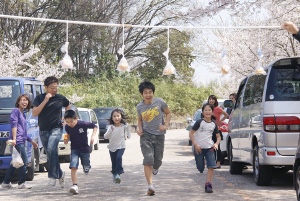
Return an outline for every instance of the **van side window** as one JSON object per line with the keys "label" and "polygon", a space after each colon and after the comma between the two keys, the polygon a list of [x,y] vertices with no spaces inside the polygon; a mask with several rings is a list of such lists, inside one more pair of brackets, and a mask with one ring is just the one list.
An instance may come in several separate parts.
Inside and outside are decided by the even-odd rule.
{"label": "van side window", "polygon": [[263,93],[264,91],[264,87],[266,79],[266,75],[255,75],[256,79],[254,83],[253,94],[253,99],[254,103],[258,103],[262,102]]}
{"label": "van side window", "polygon": [[253,89],[255,84],[256,78],[256,76],[253,76],[249,78],[247,83],[246,86],[244,94],[243,105],[244,107],[250,105],[254,103],[253,96]]}
{"label": "van side window", "polygon": [[28,84],[27,84],[25,85],[24,86],[24,93],[27,94],[33,94],[32,85]]}
{"label": "van side window", "polygon": [[247,80],[247,78],[243,79],[240,85],[238,90],[236,103],[234,108],[238,108],[240,105],[241,100],[243,96],[243,93],[242,93],[245,86],[245,84]]}
{"label": "van side window", "polygon": [[36,96],[42,94],[42,86],[40,85],[35,85],[36,95]]}

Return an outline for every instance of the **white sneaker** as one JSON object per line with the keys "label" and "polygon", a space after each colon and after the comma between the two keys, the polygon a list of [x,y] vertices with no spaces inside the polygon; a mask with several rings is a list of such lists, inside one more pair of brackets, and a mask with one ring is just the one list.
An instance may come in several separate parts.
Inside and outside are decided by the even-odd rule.
{"label": "white sneaker", "polygon": [[18,189],[30,189],[33,187],[29,185],[24,182],[24,183],[18,185]]}
{"label": "white sneaker", "polygon": [[55,186],[56,184],[56,179],[50,178],[48,184],[50,186]]}
{"label": "white sneaker", "polygon": [[13,188],[13,187],[11,183],[7,184],[3,183],[1,185],[2,188],[7,188],[8,189]]}
{"label": "white sneaker", "polygon": [[64,188],[64,185],[65,181],[64,183],[65,172],[62,172],[62,175],[60,179],[59,178],[59,183],[61,188]]}
{"label": "white sneaker", "polygon": [[158,171],[158,169],[154,169],[153,167],[152,171],[153,175],[157,175]]}
{"label": "white sneaker", "polygon": [[70,193],[77,194],[78,194],[78,186],[77,185],[73,185],[70,189]]}

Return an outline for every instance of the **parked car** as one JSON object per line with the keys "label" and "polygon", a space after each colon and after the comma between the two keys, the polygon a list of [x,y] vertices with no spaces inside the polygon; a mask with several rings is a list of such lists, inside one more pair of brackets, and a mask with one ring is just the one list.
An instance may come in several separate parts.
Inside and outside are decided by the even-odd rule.
{"label": "parked car", "polygon": [[[95,113],[92,109],[84,108],[78,108],[78,111],[81,117],[81,120],[88,122],[94,123],[98,128],[99,130],[99,125],[97,117]],[[94,139],[94,146],[93,148],[94,150],[98,150],[99,148],[99,135],[97,134]],[[93,132],[93,129],[89,129],[87,130],[88,134],[88,141],[89,143]]]}
{"label": "parked car", "polygon": [[[267,74],[250,74],[243,79],[238,89],[236,104],[233,106],[233,110],[229,118],[227,148],[231,174],[241,174],[244,165],[253,165],[253,175],[255,183],[259,186],[264,186],[271,185],[274,170],[278,171],[279,167],[281,171],[293,170],[294,164],[294,178],[297,178],[299,163],[298,158],[295,162],[295,155],[298,144],[300,129],[300,70],[299,72],[300,57],[280,59],[263,68]],[[225,101],[224,105],[229,107],[232,105],[232,101]]]}
{"label": "parked car", "polygon": [[99,139],[101,140],[105,140],[104,138],[104,134],[105,134],[109,125],[109,119],[111,115],[111,112],[115,109],[117,109],[117,107],[101,107],[99,108],[95,108],[93,109],[96,114],[98,120],[99,126]]}
{"label": "parked car", "polygon": [[[227,157],[227,153],[226,142],[228,132],[227,127],[228,123],[228,119],[225,119],[222,123],[222,124],[220,128],[221,131],[223,136],[223,140],[220,143],[220,147],[222,155],[222,159],[221,161],[222,165],[224,163],[224,159]],[[190,131],[193,126],[195,122],[201,118],[202,110],[203,109],[198,109],[195,113],[193,117],[193,119],[188,119],[189,124],[186,129],[188,131]],[[191,147],[192,143],[191,140],[189,138],[189,144]],[[227,108],[223,109],[226,110],[226,109]]]}
{"label": "parked car", "polygon": [[[15,103],[18,97],[22,94],[27,94],[32,104],[35,97],[43,92],[43,83],[40,81],[34,78],[8,77],[0,77],[0,173],[5,172],[9,168],[12,157],[11,154],[10,147],[6,145],[6,142],[9,138],[11,130],[10,119],[10,114],[15,107]],[[34,172],[39,170],[46,162],[45,160],[41,161],[40,158],[40,152],[42,145],[39,135],[38,118],[32,115],[32,108],[30,111],[26,112],[26,120],[27,134],[31,137],[33,141],[37,142],[39,146],[39,149],[34,149],[31,143],[26,142],[27,154],[28,159],[27,176],[27,181],[32,181],[34,178]]]}

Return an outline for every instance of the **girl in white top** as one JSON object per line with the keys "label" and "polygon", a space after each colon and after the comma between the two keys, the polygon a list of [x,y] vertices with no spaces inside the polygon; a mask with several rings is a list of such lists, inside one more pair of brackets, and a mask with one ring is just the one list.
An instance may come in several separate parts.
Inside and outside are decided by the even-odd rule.
{"label": "girl in white top", "polygon": [[120,184],[121,180],[120,176],[123,172],[124,173],[122,165],[122,157],[124,153],[126,147],[125,144],[125,140],[130,138],[131,136],[128,126],[125,121],[127,117],[121,109],[114,109],[111,114],[111,116],[109,120],[111,125],[108,127],[107,131],[104,135],[104,139],[109,139],[109,143],[107,147],[108,147],[111,159],[112,165],[113,182]]}

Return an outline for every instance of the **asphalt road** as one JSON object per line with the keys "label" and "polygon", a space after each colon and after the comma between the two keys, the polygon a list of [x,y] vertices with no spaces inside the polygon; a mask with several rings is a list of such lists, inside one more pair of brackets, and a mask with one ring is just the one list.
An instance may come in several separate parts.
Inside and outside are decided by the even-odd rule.
{"label": "asphalt road", "polygon": [[123,165],[125,173],[121,175],[121,184],[116,184],[112,182],[112,176],[110,172],[111,164],[107,147],[107,143],[100,143],[100,149],[91,153],[91,162],[92,168],[89,175],[84,175],[81,166],[78,171],[78,177],[79,195],[74,195],[68,192],[71,185],[70,171],[68,168],[68,163],[61,163],[62,168],[66,173],[66,182],[64,190],[57,187],[51,187],[47,186],[48,181],[47,172],[40,172],[35,174],[34,180],[28,183],[34,187],[31,189],[16,189],[17,183],[13,183],[15,188],[11,189],[4,189],[0,188],[0,200],[12,200],[16,201],[31,200],[49,200],[53,201],[58,200],[109,200],[118,201],[141,200],[182,200],[186,201],[193,200],[223,200],[261,201],[272,200],[296,200],[295,192],[292,186],[292,172],[287,173],[274,176],[272,186],[261,187],[255,185],[252,176],[252,168],[251,166],[240,175],[231,175],[228,170],[228,166],[222,165],[221,169],[215,170],[213,185],[214,192],[210,194],[204,193],[204,186],[206,178],[206,169],[202,175],[197,171],[191,149],[188,145],[188,132],[184,129],[168,130],[166,135],[165,150],[163,164],[159,170],[158,174],[154,176],[154,184],[157,195],[151,196],[146,196],[147,184],[144,177],[142,162],[142,156],[139,145],[139,136],[136,134],[132,134],[132,138],[127,141],[127,147],[123,159]]}

